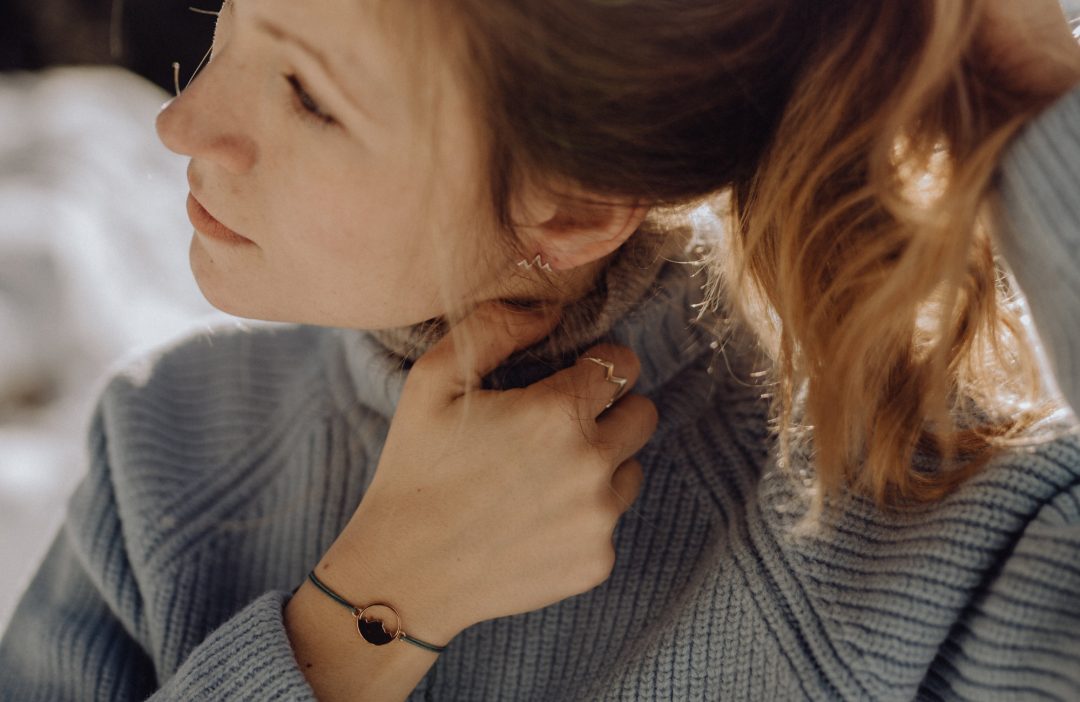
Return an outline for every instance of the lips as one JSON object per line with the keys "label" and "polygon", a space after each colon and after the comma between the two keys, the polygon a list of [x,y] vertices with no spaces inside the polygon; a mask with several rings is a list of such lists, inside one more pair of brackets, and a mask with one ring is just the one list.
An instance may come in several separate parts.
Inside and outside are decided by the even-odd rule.
{"label": "lips", "polygon": [[238,234],[224,225],[210,214],[196,198],[193,193],[189,193],[187,201],[187,212],[190,220],[197,232],[211,238],[235,244],[255,244],[252,241]]}

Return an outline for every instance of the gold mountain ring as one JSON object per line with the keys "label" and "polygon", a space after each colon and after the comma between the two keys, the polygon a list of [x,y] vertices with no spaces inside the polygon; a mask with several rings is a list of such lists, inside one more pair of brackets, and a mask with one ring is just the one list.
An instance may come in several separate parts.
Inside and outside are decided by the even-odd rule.
{"label": "gold mountain ring", "polygon": [[611,400],[606,404],[604,409],[608,409],[620,398],[624,391],[628,380],[627,378],[619,377],[614,375],[614,363],[595,357],[584,357],[585,360],[589,360],[602,366],[606,369],[606,375],[605,380],[615,384],[619,387]]}

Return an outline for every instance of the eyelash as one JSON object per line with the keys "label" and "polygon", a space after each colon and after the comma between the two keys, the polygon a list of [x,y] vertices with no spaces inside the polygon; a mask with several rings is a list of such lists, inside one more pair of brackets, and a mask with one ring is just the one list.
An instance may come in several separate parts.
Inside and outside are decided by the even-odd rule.
{"label": "eyelash", "polygon": [[334,117],[322,111],[318,104],[304,88],[298,77],[294,74],[285,76],[292,88],[296,99],[294,106],[298,113],[306,119],[313,119],[324,125],[334,125],[336,121]]}

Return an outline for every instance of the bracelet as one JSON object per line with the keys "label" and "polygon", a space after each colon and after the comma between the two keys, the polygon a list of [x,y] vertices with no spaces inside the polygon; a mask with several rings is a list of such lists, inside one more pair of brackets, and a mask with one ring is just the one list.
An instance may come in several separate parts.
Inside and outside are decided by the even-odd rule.
{"label": "bracelet", "polygon": [[[356,621],[358,631],[365,640],[374,645],[384,645],[398,639],[436,653],[444,651],[448,646],[439,646],[425,642],[410,636],[400,629],[400,616],[393,608],[386,604],[376,603],[361,607],[352,604],[333,591],[316,577],[314,570],[310,570],[308,576],[309,580],[317,587],[335,601],[350,611]],[[394,633],[387,632],[385,622],[388,615],[380,610],[387,610],[394,623]]]}

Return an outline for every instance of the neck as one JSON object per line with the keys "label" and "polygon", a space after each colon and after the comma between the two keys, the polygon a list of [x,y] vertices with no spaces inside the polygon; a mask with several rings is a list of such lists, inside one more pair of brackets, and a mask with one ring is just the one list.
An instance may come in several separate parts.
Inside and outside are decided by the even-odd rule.
{"label": "neck", "polygon": [[[681,230],[660,232],[643,227],[632,236],[598,268],[590,285],[583,286],[583,291],[574,298],[564,302],[560,322],[546,338],[528,350],[530,357],[545,360],[553,360],[590,344],[609,330],[616,320],[640,302],[654,282],[665,261],[680,260],[685,255],[691,232]],[[441,316],[416,324],[367,332],[390,354],[406,364],[420,357],[445,334],[448,328],[447,320]]]}
{"label": "neck", "polygon": [[[669,232],[662,240],[646,236],[613,259],[600,276],[593,291],[567,306],[556,330],[548,338],[511,356],[484,379],[484,389],[505,389],[530,385],[558,370],[572,365],[579,353],[600,340],[633,348],[641,363],[641,373],[634,391],[646,395],[666,385],[685,365],[697,363],[702,353],[711,353],[714,323],[713,314],[703,314],[704,290],[702,259],[706,247],[692,246],[692,236]],[[346,328],[337,330],[344,345],[340,347],[358,401],[387,417],[393,417],[411,361],[438,332],[430,330],[420,333],[425,342],[414,346],[410,336],[420,324],[399,336],[390,333],[389,340],[407,353],[398,353],[384,341],[391,330],[372,331]]]}

